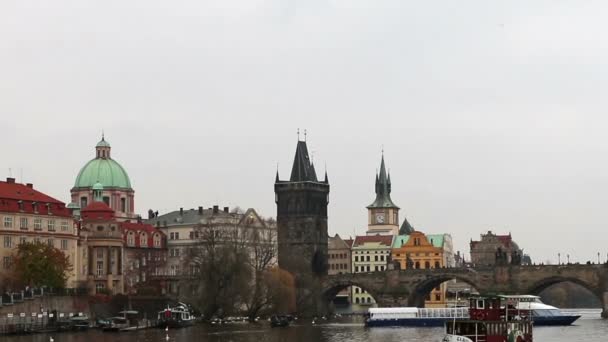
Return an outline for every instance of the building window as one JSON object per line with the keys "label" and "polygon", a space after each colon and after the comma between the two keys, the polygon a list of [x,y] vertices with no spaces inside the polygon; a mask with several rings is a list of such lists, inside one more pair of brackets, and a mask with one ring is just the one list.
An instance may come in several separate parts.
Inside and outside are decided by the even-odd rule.
{"label": "building window", "polygon": [[425,269],[429,269],[430,267],[430,263],[431,262],[427,261],[425,263]]}
{"label": "building window", "polygon": [[440,262],[439,261],[435,261],[435,268],[440,268]]}
{"label": "building window", "polygon": [[55,230],[55,221],[53,220],[49,220],[47,224],[48,231],[54,232]]}
{"label": "building window", "polygon": [[103,274],[103,261],[98,261],[97,264],[97,276],[102,276]]}
{"label": "building window", "polygon": [[12,248],[12,237],[10,236],[5,236],[4,239],[4,248]]}
{"label": "building window", "polygon": [[110,197],[104,196],[102,200],[103,200],[103,201],[106,205],[110,206]]}
{"label": "building window", "polygon": [[34,230],[42,230],[42,219],[37,218],[35,219],[34,220]]}
{"label": "building window", "polygon": [[441,299],[441,295],[440,294],[436,294],[435,296],[435,300],[438,301],[442,300]]}
{"label": "building window", "polygon": [[134,234],[132,231],[128,233],[127,238],[127,244],[130,246],[134,246]]}
{"label": "building window", "polygon": [[68,222],[66,221],[62,221],[61,224],[61,231],[68,231]]}
{"label": "building window", "polygon": [[52,239],[48,239],[47,242],[48,246],[53,247],[54,247],[54,240]]}
{"label": "building window", "polygon": [[161,239],[159,234],[155,234],[154,237],[154,247],[158,247],[157,248],[161,247]]}
{"label": "building window", "polygon": [[357,296],[355,299],[355,303],[358,304],[360,303],[360,300]]}
{"label": "building window", "polygon": [[355,273],[359,272],[359,267],[357,266],[355,266]]}
{"label": "building window", "polygon": [[21,238],[20,236],[20,240],[19,243],[22,244],[26,243],[27,241],[27,237],[22,236]]}
{"label": "building window", "polygon": [[140,247],[148,247],[147,234],[142,232],[140,236]]}
{"label": "building window", "polygon": [[4,269],[9,269],[11,267],[12,263],[12,257],[10,256],[6,256],[4,257],[3,258],[3,265]]}
{"label": "building window", "polygon": [[61,239],[61,249],[63,250],[67,250],[68,248],[68,240],[63,239],[62,241]]}
{"label": "building window", "polygon": [[121,211],[123,212],[127,212],[126,199],[127,198],[121,198]]}
{"label": "building window", "polygon": [[80,205],[81,209],[83,209],[87,207],[88,201],[87,197],[81,197],[81,201]]}
{"label": "building window", "polygon": [[4,228],[12,228],[13,224],[13,218],[11,217],[5,217],[4,220]]}
{"label": "building window", "polygon": [[28,228],[28,220],[29,219],[21,217],[23,218],[20,218],[20,229],[25,230],[29,229]]}
{"label": "building window", "polygon": [[378,259],[378,255],[373,256],[375,257],[374,260],[374,261],[378,262],[376,261],[380,261]]}

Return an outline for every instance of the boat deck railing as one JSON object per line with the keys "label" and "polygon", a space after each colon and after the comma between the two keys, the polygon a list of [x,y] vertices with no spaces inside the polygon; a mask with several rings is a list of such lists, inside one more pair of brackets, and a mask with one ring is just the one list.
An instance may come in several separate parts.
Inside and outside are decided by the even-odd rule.
{"label": "boat deck railing", "polygon": [[467,307],[457,307],[455,308],[423,308],[419,309],[418,316],[420,318],[469,318],[469,312]]}

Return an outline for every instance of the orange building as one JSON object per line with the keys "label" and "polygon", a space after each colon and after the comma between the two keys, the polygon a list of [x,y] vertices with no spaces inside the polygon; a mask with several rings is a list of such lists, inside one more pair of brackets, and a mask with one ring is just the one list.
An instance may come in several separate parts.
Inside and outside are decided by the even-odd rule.
{"label": "orange building", "polygon": [[[408,235],[399,235],[394,239],[393,246],[391,253],[391,259],[395,268],[404,269],[412,268],[417,269],[439,268],[446,267],[447,262],[445,244],[446,246],[446,235],[442,234],[432,235],[426,235],[419,231],[415,231]],[[426,296],[425,307],[446,307],[446,292],[447,284],[443,283],[434,289]]]}

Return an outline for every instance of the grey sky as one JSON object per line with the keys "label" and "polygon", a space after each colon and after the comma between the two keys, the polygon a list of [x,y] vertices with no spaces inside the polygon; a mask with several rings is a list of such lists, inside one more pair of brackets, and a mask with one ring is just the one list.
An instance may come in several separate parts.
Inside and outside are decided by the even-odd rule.
{"label": "grey sky", "polygon": [[459,250],[468,251],[467,241],[488,230],[511,234],[536,261],[556,260],[558,251],[582,262],[607,256],[605,207],[608,184],[606,92],[608,78],[607,3],[603,1],[370,1],[357,0],[79,1],[58,0],[50,1],[5,0],[0,3],[0,175],[8,175],[8,167],[41,190],[67,202],[77,172],[92,156],[102,128],[113,147],[113,155],[129,172],[136,194],[136,210],[144,215],[149,207],[162,211],[216,204],[257,208],[264,216],[275,216],[273,185],[277,161],[282,178],[288,178],[296,143],[296,127],[307,128],[318,174],[327,162],[331,186],[330,233],[363,234],[367,220],[366,206],[374,200],[374,173],[379,164],[382,143],[393,180],[393,199],[415,227],[429,233],[451,232]]}

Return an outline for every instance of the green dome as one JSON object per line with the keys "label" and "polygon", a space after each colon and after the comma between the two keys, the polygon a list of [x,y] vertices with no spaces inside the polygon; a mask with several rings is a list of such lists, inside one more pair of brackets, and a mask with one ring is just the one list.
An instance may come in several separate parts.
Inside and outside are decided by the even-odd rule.
{"label": "green dome", "polygon": [[79,172],[74,185],[75,188],[89,188],[99,183],[103,184],[103,187],[108,188],[120,188],[131,189],[131,185],[129,177],[127,173],[121,165],[115,161],[111,159],[96,158],[88,162]]}

